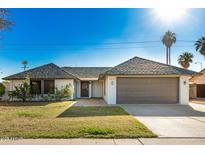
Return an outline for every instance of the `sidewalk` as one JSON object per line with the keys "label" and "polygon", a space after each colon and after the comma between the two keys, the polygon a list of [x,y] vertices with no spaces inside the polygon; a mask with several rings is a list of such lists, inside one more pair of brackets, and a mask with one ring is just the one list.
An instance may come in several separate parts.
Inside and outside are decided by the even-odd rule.
{"label": "sidewalk", "polygon": [[80,138],[76,139],[28,139],[8,140],[0,140],[0,145],[205,145],[205,138],[149,138],[129,139],[91,139]]}

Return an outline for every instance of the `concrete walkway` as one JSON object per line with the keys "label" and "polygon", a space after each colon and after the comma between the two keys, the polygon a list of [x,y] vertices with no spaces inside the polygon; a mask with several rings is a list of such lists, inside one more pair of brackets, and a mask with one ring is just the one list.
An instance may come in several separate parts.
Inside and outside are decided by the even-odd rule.
{"label": "concrete walkway", "polygon": [[190,102],[192,103],[205,105],[205,98],[199,98],[195,99],[191,99]]}
{"label": "concrete walkway", "polygon": [[76,139],[28,139],[8,140],[0,140],[0,145],[205,145],[205,138],[149,138],[129,139],[91,139],[80,138]]}

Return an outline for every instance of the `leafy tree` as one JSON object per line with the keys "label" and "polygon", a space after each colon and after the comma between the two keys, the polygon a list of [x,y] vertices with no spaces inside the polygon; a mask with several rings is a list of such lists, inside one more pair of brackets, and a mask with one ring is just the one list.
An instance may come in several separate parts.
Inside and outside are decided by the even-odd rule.
{"label": "leafy tree", "polygon": [[4,95],[5,93],[5,87],[1,82],[0,84],[0,97]]}
{"label": "leafy tree", "polygon": [[166,62],[167,64],[171,64],[171,53],[170,55],[171,51],[171,48],[172,44],[176,43],[176,37],[175,33],[171,32],[172,31],[168,31],[166,32],[165,32],[164,36],[163,34],[162,42],[166,47]]}
{"label": "leafy tree", "polygon": [[8,19],[9,15],[9,13],[8,9],[2,8],[0,8],[0,32],[7,30],[10,30],[11,28],[14,24],[14,22]]}
{"label": "leafy tree", "polygon": [[26,74],[25,77],[25,79],[21,85],[17,87],[15,87],[15,90],[11,91],[10,90],[9,96],[13,98],[13,97],[16,98],[17,98],[24,102],[31,98],[33,96],[29,93],[31,92],[31,88],[29,84],[30,79],[28,74]]}
{"label": "leafy tree", "polygon": [[0,39],[2,39],[2,32],[8,30],[12,29],[10,28],[14,25],[14,21],[13,23],[12,21],[8,19],[9,13],[8,9],[0,8]]}
{"label": "leafy tree", "polygon": [[178,63],[184,68],[187,69],[190,65],[191,62],[192,64],[193,60],[193,54],[188,52],[185,52],[181,54],[178,59]]}
{"label": "leafy tree", "polygon": [[202,55],[205,57],[205,37],[202,37],[198,39],[194,45],[195,45],[196,51],[197,51]]}

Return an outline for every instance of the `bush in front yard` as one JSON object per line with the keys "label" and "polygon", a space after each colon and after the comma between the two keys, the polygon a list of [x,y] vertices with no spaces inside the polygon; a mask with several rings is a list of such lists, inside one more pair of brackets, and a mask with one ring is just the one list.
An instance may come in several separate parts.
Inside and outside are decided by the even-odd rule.
{"label": "bush in front yard", "polygon": [[30,92],[31,92],[31,88],[29,84],[30,80],[29,74],[27,74],[26,73],[25,78],[22,84],[21,85],[17,87],[16,85],[15,90],[9,92],[9,97],[13,99],[14,98],[20,99],[23,103],[24,102],[28,100],[28,99],[31,100],[32,96]]}
{"label": "bush in front yard", "polygon": [[10,96],[13,97],[14,97],[21,100],[21,101],[25,102],[26,100],[31,98],[30,91],[30,87],[27,82],[24,82],[24,83],[19,86],[20,87],[15,87],[15,90],[10,92]]}
{"label": "bush in front yard", "polygon": [[30,89],[31,91],[30,90],[31,94],[32,94],[36,96],[39,94],[40,94],[40,90],[38,89],[41,88],[37,85],[39,84],[33,83],[33,85],[29,87],[32,89]]}
{"label": "bush in front yard", "polygon": [[4,95],[5,93],[5,87],[1,82],[0,84],[0,97]]}
{"label": "bush in front yard", "polygon": [[66,97],[70,98],[72,96],[73,92],[72,87],[70,85],[66,85],[66,86],[63,90],[63,96]]}
{"label": "bush in front yard", "polygon": [[55,92],[54,96],[55,94],[55,99],[58,100],[64,99],[65,98],[69,98],[70,99],[73,93],[72,86],[68,85],[66,85],[65,88],[61,89],[55,88]]}

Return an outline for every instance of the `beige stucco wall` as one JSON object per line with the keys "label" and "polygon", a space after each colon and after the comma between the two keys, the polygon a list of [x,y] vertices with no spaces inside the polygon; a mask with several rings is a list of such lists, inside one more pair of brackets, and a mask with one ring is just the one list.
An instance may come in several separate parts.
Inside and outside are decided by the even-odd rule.
{"label": "beige stucco wall", "polygon": [[75,94],[74,91],[75,93],[74,80],[72,79],[55,79],[55,88],[62,89],[66,87],[66,85],[70,85],[72,87],[73,95],[72,94],[71,99],[74,99]]}
{"label": "beige stucco wall", "polygon": [[25,80],[11,80],[9,84],[9,91],[15,90],[15,87],[19,87],[22,83],[23,85],[23,81]]}
{"label": "beige stucco wall", "polygon": [[205,74],[202,75],[194,78],[193,83],[198,84],[205,84]]}
{"label": "beige stucco wall", "polygon": [[199,73],[203,73],[201,75],[197,75],[191,78],[190,80],[189,97],[192,98],[197,98],[197,84],[205,84],[205,69],[203,70]]}
{"label": "beige stucco wall", "polygon": [[[103,85],[103,98],[108,104],[108,78],[106,75]],[[104,92],[105,90],[105,94]]]}
{"label": "beige stucco wall", "polygon": [[190,84],[189,87],[189,97],[192,98],[196,98],[197,96],[197,85],[195,84]]}
{"label": "beige stucco wall", "polygon": [[183,105],[188,105],[189,101],[189,76],[180,76],[179,81],[179,103]]}
{"label": "beige stucco wall", "polygon": [[76,93],[77,91],[76,97],[79,98],[80,98],[81,94],[81,82],[80,81],[76,81]]}
{"label": "beige stucco wall", "polygon": [[92,95],[90,96],[98,98],[103,97],[103,82],[101,81],[93,81],[92,84]]}
{"label": "beige stucco wall", "polygon": [[193,77],[190,81],[192,82],[190,83],[197,84],[205,84],[205,70],[199,73],[202,73],[202,75],[197,75]]}
{"label": "beige stucco wall", "polygon": [[117,80],[116,76],[106,76],[105,81],[105,87],[106,93],[103,97],[104,99],[107,103],[108,104],[116,104],[116,78]]}

